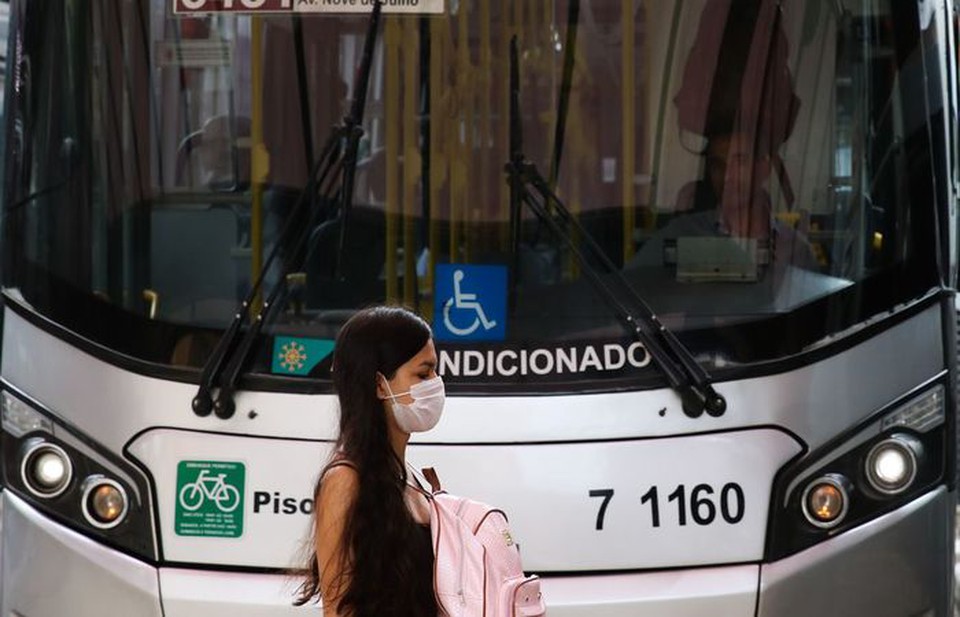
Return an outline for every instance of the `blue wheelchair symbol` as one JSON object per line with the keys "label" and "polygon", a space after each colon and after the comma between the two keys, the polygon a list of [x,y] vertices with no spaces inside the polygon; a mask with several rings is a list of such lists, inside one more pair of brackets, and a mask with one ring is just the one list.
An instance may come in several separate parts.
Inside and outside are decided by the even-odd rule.
{"label": "blue wheelchair symbol", "polygon": [[505,266],[487,266],[444,264],[436,267],[435,307],[433,324],[435,339],[443,341],[470,340],[501,340],[505,338],[507,270]]}

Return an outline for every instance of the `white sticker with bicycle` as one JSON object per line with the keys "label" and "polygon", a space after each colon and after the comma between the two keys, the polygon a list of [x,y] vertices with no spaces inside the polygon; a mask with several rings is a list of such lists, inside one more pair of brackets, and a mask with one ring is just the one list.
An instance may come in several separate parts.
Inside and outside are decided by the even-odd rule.
{"label": "white sticker with bicycle", "polygon": [[[258,402],[253,393],[243,399],[263,413],[257,422],[262,435],[257,437],[162,428],[150,429],[137,436],[128,449],[129,456],[149,472],[153,479],[163,560],[180,564],[200,564],[285,569],[297,566],[301,551],[310,534],[314,492],[317,475],[332,451],[333,442],[268,438],[272,431],[291,422],[303,423],[303,413],[289,401],[295,396],[280,400],[274,392],[269,394],[273,404],[264,403],[266,394]],[[315,416],[336,415],[331,396],[306,397]]]}
{"label": "white sticker with bicycle", "polygon": [[177,470],[177,480],[175,524],[175,534],[182,536],[237,538],[243,534],[243,507],[245,483],[245,467],[243,463],[218,461],[180,461]]}
{"label": "white sticker with bicycle", "polygon": [[435,273],[435,305],[433,329],[435,338],[441,341],[503,341],[506,333],[507,266],[490,265],[438,264]]}

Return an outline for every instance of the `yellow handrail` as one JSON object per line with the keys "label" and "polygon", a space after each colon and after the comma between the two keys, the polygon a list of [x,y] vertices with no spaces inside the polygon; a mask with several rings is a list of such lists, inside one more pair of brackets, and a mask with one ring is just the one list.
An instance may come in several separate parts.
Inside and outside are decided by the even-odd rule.
{"label": "yellow handrail", "polygon": [[621,176],[623,219],[623,257],[625,262],[633,256],[633,231],[635,224],[635,203],[634,186],[635,164],[635,111],[634,107],[635,83],[635,62],[634,55],[635,29],[633,12],[634,0],[622,0],[621,26],[622,30],[621,58],[622,70],[622,90],[621,94],[622,112],[621,122],[622,130],[622,155]]}
{"label": "yellow handrail", "polygon": [[[263,69],[262,63],[263,41],[263,23],[261,17],[251,16],[251,23],[251,139],[252,143],[251,158],[251,282],[256,280],[262,268],[263,260],[263,195],[264,183],[269,170],[269,160],[263,140]],[[262,302],[262,297],[259,292],[254,299],[251,307],[254,313],[259,312]]]}
{"label": "yellow handrail", "polygon": [[400,38],[400,26],[395,15],[385,18],[385,102],[384,106],[386,178],[385,193],[386,197],[385,210],[385,273],[386,297],[388,301],[395,302],[399,295],[397,276],[397,220],[400,206],[399,169],[400,131],[398,102],[400,94],[400,70],[399,59],[401,43]]}
{"label": "yellow handrail", "polygon": [[[491,134],[491,117],[492,113],[491,90],[492,64],[490,0],[480,0],[479,7],[480,32],[479,69],[476,81],[479,100],[479,110],[478,127],[480,144],[476,151],[480,157],[479,166],[479,206],[482,210],[485,223],[496,211],[496,206],[491,201],[492,190],[490,185],[491,167],[491,159],[489,145]],[[502,159],[496,166],[502,165]]]}
{"label": "yellow handrail", "polygon": [[429,141],[430,155],[430,163],[429,178],[425,180],[428,184],[431,209],[428,231],[428,246],[430,250],[425,285],[430,295],[431,301],[420,306],[421,312],[429,322],[433,318],[433,294],[436,257],[441,248],[439,220],[439,212],[442,186],[445,181],[447,158],[442,150],[444,128],[446,124],[446,114],[443,108],[443,93],[445,84],[442,83],[444,54],[442,29],[447,20],[443,18],[430,20],[430,62],[429,71],[430,87],[428,95],[430,102],[430,137]]}
{"label": "yellow handrail", "polygon": [[404,19],[403,36],[404,81],[403,96],[403,142],[404,146],[403,169],[403,292],[404,303],[408,306],[416,306],[417,292],[415,263],[417,258],[415,236],[416,197],[421,175],[420,155],[418,141],[418,82],[419,44],[416,18],[409,18]]}
{"label": "yellow handrail", "polygon": [[[498,74],[497,79],[499,84],[509,84],[509,58],[510,40],[514,33],[509,23],[511,0],[501,0],[501,8],[500,13],[502,21],[500,29],[499,51],[497,65]],[[498,103],[499,127],[497,143],[498,147],[496,154],[497,160],[505,162],[509,159],[509,119],[510,97],[509,87],[501,87]],[[499,176],[499,220],[501,224],[500,243],[501,250],[507,251],[510,243],[510,238],[508,221],[510,216],[510,196],[509,187],[503,176]]]}

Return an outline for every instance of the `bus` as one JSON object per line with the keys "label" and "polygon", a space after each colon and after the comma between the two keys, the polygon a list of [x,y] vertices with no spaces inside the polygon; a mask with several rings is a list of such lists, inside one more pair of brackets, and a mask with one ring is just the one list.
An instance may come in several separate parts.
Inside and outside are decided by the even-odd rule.
{"label": "bus", "polygon": [[338,412],[329,374],[337,331],[359,308],[387,302],[412,307],[431,322],[449,398],[436,429],[413,436],[407,453],[414,467],[435,467],[446,489],[504,508],[527,570],[540,576],[550,616],[942,616],[952,614],[956,491],[957,155],[956,8],[951,1],[573,0],[334,0],[11,0],[5,91],[0,261],[2,271],[0,613],[22,617],[118,615],[189,617],[319,614],[320,607],[291,605],[310,528],[314,484],[337,438]]}

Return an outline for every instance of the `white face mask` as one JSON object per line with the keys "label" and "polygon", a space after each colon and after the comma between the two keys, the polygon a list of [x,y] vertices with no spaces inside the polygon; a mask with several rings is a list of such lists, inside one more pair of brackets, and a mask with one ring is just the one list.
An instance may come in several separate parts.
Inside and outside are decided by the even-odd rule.
{"label": "white face mask", "polygon": [[[391,391],[389,384],[384,377],[384,384],[389,394],[388,398],[392,399],[392,408],[398,427],[406,433],[422,432],[432,429],[439,421],[443,410],[445,399],[445,391],[442,377],[439,376],[414,384],[409,391],[395,394]],[[411,404],[401,403],[395,399],[408,393],[414,400]]]}

